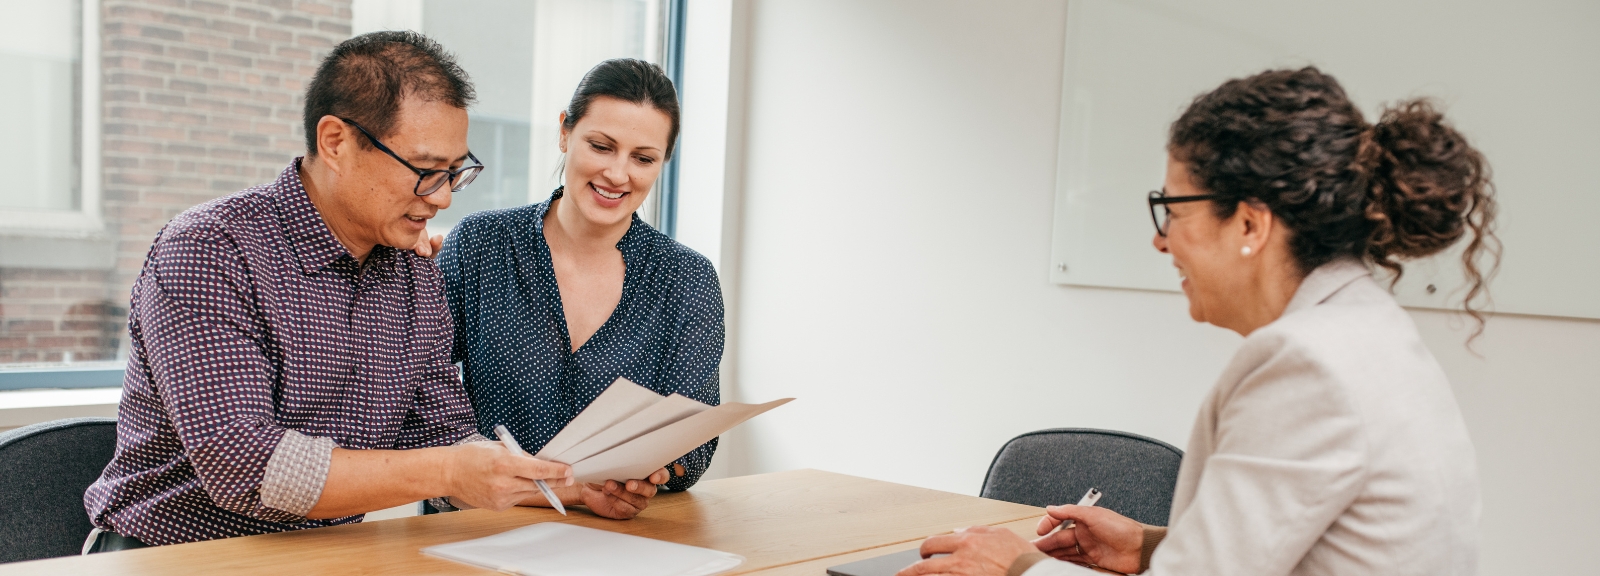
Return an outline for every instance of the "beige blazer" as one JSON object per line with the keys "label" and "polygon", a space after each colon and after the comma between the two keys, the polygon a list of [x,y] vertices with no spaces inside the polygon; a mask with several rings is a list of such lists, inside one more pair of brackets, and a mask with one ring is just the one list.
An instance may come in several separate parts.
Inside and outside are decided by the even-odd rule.
{"label": "beige blazer", "polygon": [[[1167,536],[1153,554],[1149,575],[1469,575],[1477,573],[1480,498],[1474,450],[1449,383],[1434,357],[1424,346],[1410,317],[1356,260],[1340,260],[1318,268],[1304,280],[1282,317],[1248,336],[1200,409],[1180,471]],[[1052,560],[1038,563],[1025,573],[1029,576],[1092,573],[1073,565]]]}

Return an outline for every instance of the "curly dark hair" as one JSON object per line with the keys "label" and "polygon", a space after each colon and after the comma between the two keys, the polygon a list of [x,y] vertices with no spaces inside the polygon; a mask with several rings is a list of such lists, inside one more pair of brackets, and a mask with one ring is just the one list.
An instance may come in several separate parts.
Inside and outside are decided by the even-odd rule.
{"label": "curly dark hair", "polygon": [[[395,127],[401,102],[408,96],[419,96],[428,101],[441,101],[465,110],[475,99],[475,91],[468,75],[441,45],[424,35],[413,31],[379,31],[356,36],[338,44],[320,64],[307,88],[303,113],[303,120],[308,156],[313,157],[317,155],[316,126],[324,116],[333,115],[354,120],[381,139],[391,134]],[[370,143],[360,139],[362,148],[370,148]]]}
{"label": "curly dark hair", "polygon": [[[1227,197],[1213,203],[1217,217],[1231,218],[1241,201],[1263,204],[1290,230],[1290,249],[1303,274],[1339,257],[1359,257],[1393,272],[1396,282],[1403,272],[1401,261],[1440,253],[1471,232],[1472,237],[1461,258],[1469,285],[1463,308],[1479,323],[1474,338],[1482,332],[1484,319],[1474,300],[1487,293],[1486,283],[1498,268],[1500,244],[1493,233],[1496,205],[1487,162],[1427,99],[1408,100],[1385,109],[1377,124],[1368,124],[1336,79],[1312,66],[1295,70],[1272,70],[1228,82],[1196,98],[1170,129],[1169,153],[1190,167],[1196,182],[1208,192]],[[1479,265],[1482,257],[1491,259],[1487,266]]]}

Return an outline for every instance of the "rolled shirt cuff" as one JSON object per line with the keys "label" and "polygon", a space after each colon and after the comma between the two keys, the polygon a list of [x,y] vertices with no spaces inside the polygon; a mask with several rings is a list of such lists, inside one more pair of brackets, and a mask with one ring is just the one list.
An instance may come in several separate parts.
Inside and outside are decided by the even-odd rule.
{"label": "rolled shirt cuff", "polygon": [[325,486],[331,462],[331,454],[336,445],[331,439],[304,435],[292,430],[286,430],[269,459],[258,491],[263,506],[304,518],[317,503]]}
{"label": "rolled shirt cuff", "polygon": [[1167,533],[1167,528],[1154,526],[1145,525],[1143,528],[1143,538],[1141,550],[1139,569],[1139,574],[1149,569],[1151,558],[1154,552]]}

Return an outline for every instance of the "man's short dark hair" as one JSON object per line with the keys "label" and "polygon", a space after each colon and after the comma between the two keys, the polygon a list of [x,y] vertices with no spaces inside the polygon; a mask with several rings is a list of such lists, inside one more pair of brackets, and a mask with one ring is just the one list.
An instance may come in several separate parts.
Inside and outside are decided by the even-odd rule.
{"label": "man's short dark hair", "polygon": [[[380,31],[353,37],[337,45],[320,64],[307,89],[303,117],[308,157],[317,154],[316,127],[323,116],[332,115],[354,120],[379,138],[390,135],[395,126],[401,101],[414,95],[428,101],[442,101],[458,108],[465,108],[475,101],[475,92],[468,75],[439,43],[419,33],[411,31]],[[363,139],[360,144],[365,148],[371,145]]]}

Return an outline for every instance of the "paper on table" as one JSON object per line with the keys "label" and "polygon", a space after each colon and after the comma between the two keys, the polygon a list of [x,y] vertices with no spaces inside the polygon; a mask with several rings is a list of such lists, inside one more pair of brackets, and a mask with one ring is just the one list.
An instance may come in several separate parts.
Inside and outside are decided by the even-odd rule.
{"label": "paper on table", "polygon": [[705,410],[583,460],[570,464],[576,481],[597,483],[612,479],[630,479],[643,478],[746,420],[793,400],[788,398],[757,405],[737,403],[727,403]]}
{"label": "paper on table", "polygon": [[553,461],[567,463],[581,461],[665,426],[711,408],[705,404],[677,394],[673,394],[576,445],[552,457]]}
{"label": "paper on table", "polygon": [[555,522],[546,522],[483,538],[424,548],[423,553],[496,571],[533,576],[706,576],[733,569],[744,561],[744,557],[725,552]]}
{"label": "paper on table", "polygon": [[623,378],[618,378],[562,430],[541,448],[533,457],[553,462],[553,457],[573,447],[587,439],[663,400],[663,396]]}

